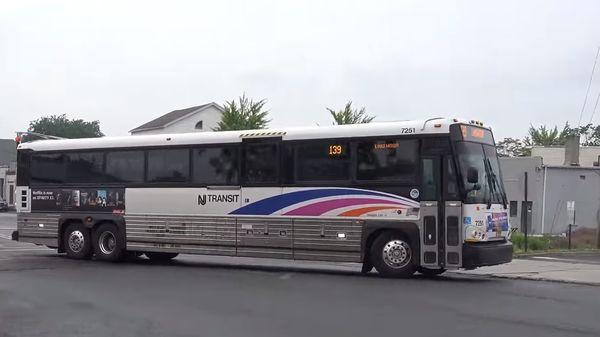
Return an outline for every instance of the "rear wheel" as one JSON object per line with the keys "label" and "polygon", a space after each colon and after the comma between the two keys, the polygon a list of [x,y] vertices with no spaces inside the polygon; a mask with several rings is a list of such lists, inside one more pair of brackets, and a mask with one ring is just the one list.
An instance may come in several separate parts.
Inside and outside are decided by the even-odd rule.
{"label": "rear wheel", "polygon": [[159,262],[163,262],[168,261],[178,256],[178,253],[174,253],[156,252],[145,252],[145,254],[150,260]]}
{"label": "rear wheel", "polygon": [[92,251],[92,245],[90,233],[89,229],[78,223],[74,223],[69,225],[64,232],[63,237],[63,244],[68,257],[74,259],[85,259],[90,258]]}
{"label": "rear wheel", "polygon": [[401,232],[388,231],[380,234],[372,243],[370,253],[370,258],[371,262],[380,275],[386,277],[408,277],[414,274],[415,268],[413,250],[409,242]]}
{"label": "rear wheel", "polygon": [[418,267],[417,270],[420,273],[426,276],[435,276],[443,274],[443,273],[447,270],[443,268],[437,269],[433,269],[422,267]]}
{"label": "rear wheel", "polygon": [[113,262],[121,260],[125,254],[123,239],[119,234],[117,226],[111,223],[105,223],[98,226],[94,231],[94,250],[96,258],[100,260]]}

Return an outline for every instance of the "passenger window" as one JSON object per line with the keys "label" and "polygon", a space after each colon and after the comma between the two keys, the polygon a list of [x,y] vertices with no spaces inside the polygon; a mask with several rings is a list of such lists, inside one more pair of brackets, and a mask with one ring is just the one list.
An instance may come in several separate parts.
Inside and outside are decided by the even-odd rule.
{"label": "passenger window", "polygon": [[213,147],[211,148],[201,148],[193,150],[193,182],[196,183],[210,185],[238,185],[238,149],[233,147]]}
{"label": "passenger window", "polygon": [[64,172],[65,174],[64,157],[62,154],[38,154],[40,153],[32,155],[31,163],[31,181],[32,185],[39,184],[59,184],[64,182]]}
{"label": "passenger window", "polygon": [[438,199],[438,187],[437,189],[439,179],[438,176],[439,176],[437,167],[435,159],[430,158],[422,158],[422,189],[421,200],[434,201]]}
{"label": "passenger window", "polygon": [[351,165],[350,156],[349,144],[345,142],[327,142],[323,143],[305,144],[296,147],[296,181],[329,181],[350,180],[350,169]]}
{"label": "passenger window", "polygon": [[279,171],[278,173],[279,162],[277,144],[245,144],[244,157],[244,175],[246,183],[275,183],[279,181],[278,177]]}
{"label": "passenger window", "polygon": [[516,201],[510,201],[509,206],[510,217],[517,217],[518,213],[518,202]]}
{"label": "passenger window", "polygon": [[357,152],[357,180],[380,181],[399,180],[412,181],[416,178],[418,158],[418,140],[394,140],[390,140],[363,142],[358,143]]}
{"label": "passenger window", "polygon": [[86,183],[105,182],[103,170],[104,160],[104,153],[100,152],[91,152],[87,153],[69,153],[65,155],[66,163],[66,183]]}
{"label": "passenger window", "polygon": [[188,182],[190,165],[189,164],[189,149],[166,149],[164,150],[148,150],[148,161],[147,182]]}
{"label": "passenger window", "polygon": [[144,151],[117,151],[115,152],[108,152],[106,155],[106,173],[110,182],[129,183],[141,183],[144,179]]}

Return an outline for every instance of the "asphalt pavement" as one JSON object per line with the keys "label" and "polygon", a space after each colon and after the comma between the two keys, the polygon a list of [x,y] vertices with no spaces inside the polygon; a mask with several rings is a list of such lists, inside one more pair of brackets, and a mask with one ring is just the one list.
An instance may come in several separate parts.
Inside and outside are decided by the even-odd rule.
{"label": "asphalt pavement", "polygon": [[52,250],[0,238],[0,337],[31,336],[345,336],[405,335],[410,336],[600,336],[600,291],[598,287],[550,282],[501,279],[482,276],[453,274],[435,278],[416,277],[404,280],[382,279],[372,274],[363,277],[354,264],[331,264],[254,259],[222,258],[184,255],[167,264],[152,264],[148,259],[141,258],[118,264],[71,260]]}

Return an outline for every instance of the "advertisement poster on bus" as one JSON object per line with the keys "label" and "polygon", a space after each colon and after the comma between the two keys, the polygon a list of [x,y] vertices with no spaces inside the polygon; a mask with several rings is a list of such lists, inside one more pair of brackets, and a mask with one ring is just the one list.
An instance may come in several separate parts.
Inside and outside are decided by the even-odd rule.
{"label": "advertisement poster on bus", "polygon": [[125,191],[123,188],[104,188],[100,189],[92,188],[82,188],[80,189],[32,189],[31,193],[32,199],[31,206],[33,211],[81,211],[108,212],[112,213],[126,210],[124,197]]}

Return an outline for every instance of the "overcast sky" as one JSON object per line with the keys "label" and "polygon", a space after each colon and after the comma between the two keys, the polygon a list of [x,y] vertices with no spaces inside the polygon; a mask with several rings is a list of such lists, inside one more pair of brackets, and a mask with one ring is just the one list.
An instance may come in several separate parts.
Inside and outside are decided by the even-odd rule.
{"label": "overcast sky", "polygon": [[[44,115],[64,113],[71,117],[100,121],[102,130],[106,135],[125,135],[131,129],[169,111],[214,101],[220,104],[243,93],[256,99],[265,98],[273,120],[271,126],[321,125],[332,123],[324,107],[342,107],[349,98],[358,106],[363,106],[380,121],[452,116],[480,119],[493,127],[497,137],[524,136],[530,123],[562,124],[567,120],[577,125],[597,47],[600,43],[600,1],[325,1],[92,1],[0,1],[0,138],[14,138],[14,131],[26,129],[29,121]],[[589,121],[600,87],[600,69],[598,70],[583,119]],[[600,111],[596,111],[594,122],[600,124]]]}

